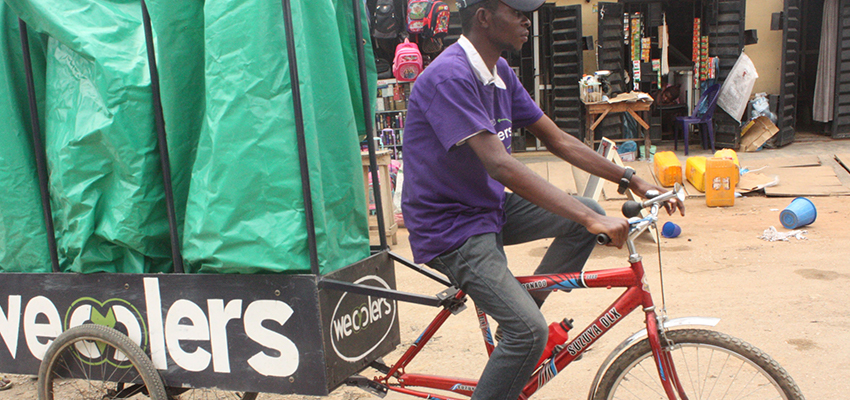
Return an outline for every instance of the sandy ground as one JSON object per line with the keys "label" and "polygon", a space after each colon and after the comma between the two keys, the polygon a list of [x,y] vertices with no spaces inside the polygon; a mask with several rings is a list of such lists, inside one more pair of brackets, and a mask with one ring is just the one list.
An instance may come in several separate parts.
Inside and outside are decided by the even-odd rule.
{"label": "sandy ground", "polygon": [[[681,237],[660,240],[666,305],[670,317],[705,316],[722,318],[715,329],[747,341],[768,353],[788,371],[809,399],[845,399],[850,389],[850,314],[841,304],[850,304],[850,248],[850,227],[849,197],[812,197],[818,213],[816,222],[806,228],[806,239],[783,242],[768,242],[758,238],[770,225],[787,232],[779,222],[779,213],[792,199],[754,196],[737,199],[733,208],[707,208],[702,198],[688,199],[686,216],[664,216],[661,222],[672,220],[682,227]],[[429,345],[406,371],[477,378],[487,360],[473,308],[450,319]],[[604,337],[579,361],[569,366],[535,395],[535,399],[586,399],[589,386],[601,362],[618,343],[642,327],[642,320],[635,312]],[[577,328],[585,326],[619,294],[618,290],[595,289],[553,294],[542,310],[549,321],[574,317]],[[429,307],[399,303],[402,347],[383,358],[391,364],[433,318],[437,310]],[[506,248],[514,274],[530,274],[544,254],[549,241],[543,240]],[[638,242],[657,305],[662,301],[657,246],[645,234]],[[422,294],[435,294],[443,289],[438,284],[400,265],[397,269],[399,289]],[[585,269],[592,270],[627,266],[625,249],[598,247]],[[35,384],[28,377],[10,376],[17,386],[0,394],[0,399],[35,399]],[[374,397],[357,389],[341,387],[329,397],[340,399],[369,399]],[[405,230],[400,230],[399,244],[392,249],[404,257],[411,257]],[[620,201],[601,201],[609,215],[619,215]],[[299,399],[310,397],[261,394],[260,399]],[[386,399],[413,398],[391,393]],[[363,374],[371,377],[375,371],[367,370]]]}

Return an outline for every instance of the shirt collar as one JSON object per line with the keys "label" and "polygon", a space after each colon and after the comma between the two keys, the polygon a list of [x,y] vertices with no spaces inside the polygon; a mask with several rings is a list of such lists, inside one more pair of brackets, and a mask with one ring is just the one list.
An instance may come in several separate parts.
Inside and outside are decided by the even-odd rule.
{"label": "shirt collar", "polygon": [[483,59],[472,43],[463,35],[461,35],[457,42],[465,52],[468,60],[473,70],[480,81],[485,85],[493,84],[500,89],[506,89],[506,86],[504,82],[498,74],[497,67],[495,65],[492,71],[488,70],[486,65]]}

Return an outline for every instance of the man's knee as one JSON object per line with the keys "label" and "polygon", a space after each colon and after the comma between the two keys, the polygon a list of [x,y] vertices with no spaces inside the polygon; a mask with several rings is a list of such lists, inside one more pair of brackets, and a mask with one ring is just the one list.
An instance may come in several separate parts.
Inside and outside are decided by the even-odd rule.
{"label": "man's knee", "polygon": [[528,336],[525,340],[532,349],[532,354],[540,354],[544,351],[548,336],[548,326],[545,319],[541,313],[538,318],[530,319]]}
{"label": "man's knee", "polygon": [[[503,333],[505,341],[511,341],[515,343],[521,343],[521,346],[535,353],[542,354],[548,337],[548,326],[544,317],[540,312],[532,314],[527,314],[522,320],[522,325],[507,324],[503,326]],[[511,330],[511,325],[515,327],[523,326],[519,330],[515,331]]]}

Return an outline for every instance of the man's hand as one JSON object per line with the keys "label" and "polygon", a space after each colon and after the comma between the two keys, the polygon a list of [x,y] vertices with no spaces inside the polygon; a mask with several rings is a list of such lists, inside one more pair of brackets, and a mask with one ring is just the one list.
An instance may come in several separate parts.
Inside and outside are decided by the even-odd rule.
{"label": "man's hand", "polygon": [[628,220],[620,217],[610,217],[597,214],[598,218],[595,218],[593,222],[589,223],[586,227],[592,234],[597,235],[601,233],[608,235],[611,240],[609,244],[621,249],[627,238],[629,230]]}
{"label": "man's hand", "polygon": [[[667,189],[654,185],[650,184],[641,178],[635,176],[632,181],[633,192],[646,199],[646,193],[651,190],[655,190],[660,194],[668,191]],[[671,215],[678,209],[681,215],[685,216],[685,209],[683,201],[679,200],[678,197],[674,197],[674,198],[665,203],[664,206],[668,214]]]}

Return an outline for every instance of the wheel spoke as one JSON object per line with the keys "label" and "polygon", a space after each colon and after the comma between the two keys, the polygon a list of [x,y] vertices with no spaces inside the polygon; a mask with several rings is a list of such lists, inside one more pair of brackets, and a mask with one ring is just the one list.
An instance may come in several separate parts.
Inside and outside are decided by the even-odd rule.
{"label": "wheel spoke", "polygon": [[119,331],[107,327],[91,324],[87,324],[69,329],[59,335],[48,349],[39,372],[39,398],[52,399],[78,398],[88,400],[101,400],[114,398],[129,399],[142,399],[141,393],[146,389],[151,400],[166,400],[167,397],[159,374],[146,354],[131,340]]}
{"label": "wheel spoke", "polygon": [[[667,332],[667,343],[664,347],[665,357],[669,357],[679,378],[669,377],[680,385],[680,389],[691,400],[744,399],[760,399],[802,400],[803,396],[794,382],[778,364],[759,350],[737,339],[712,331],[693,329],[680,329]],[[657,367],[648,338],[630,347],[617,357],[603,376],[593,396],[593,400],[634,399],[668,399],[659,379]]]}

